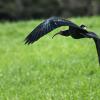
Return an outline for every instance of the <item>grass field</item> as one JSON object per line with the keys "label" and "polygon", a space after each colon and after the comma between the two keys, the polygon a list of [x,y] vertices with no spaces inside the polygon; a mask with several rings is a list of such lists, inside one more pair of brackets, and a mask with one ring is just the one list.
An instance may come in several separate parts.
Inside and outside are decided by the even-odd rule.
{"label": "grass field", "polygon": [[[52,38],[53,34],[59,31],[59,29],[57,29],[49,34],[40,39],[40,40],[32,45],[24,45],[24,39],[28,33],[32,31],[33,28],[41,22],[41,20],[36,20],[38,21],[31,20],[33,21],[28,21],[14,22],[10,23],[8,22],[0,23],[0,100],[100,100],[100,68],[98,64],[98,61],[94,42],[90,39],[75,40],[70,37],[69,38],[58,36],[56,36],[53,40]],[[81,17],[77,18],[71,18],[70,20],[77,23],[78,25],[82,24],[86,24],[89,30],[93,31],[100,35],[100,17],[87,17],[79,18]]]}

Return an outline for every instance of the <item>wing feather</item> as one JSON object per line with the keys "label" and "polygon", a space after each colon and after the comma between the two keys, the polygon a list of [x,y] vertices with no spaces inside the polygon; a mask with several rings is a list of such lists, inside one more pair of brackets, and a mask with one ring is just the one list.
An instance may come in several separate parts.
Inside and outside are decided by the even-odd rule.
{"label": "wing feather", "polygon": [[71,21],[56,17],[52,17],[48,19],[43,22],[36,27],[25,39],[25,43],[29,44],[35,42],[36,41],[43,36],[55,29],[62,26],[67,26],[76,28],[80,28],[80,27],[72,22]]}

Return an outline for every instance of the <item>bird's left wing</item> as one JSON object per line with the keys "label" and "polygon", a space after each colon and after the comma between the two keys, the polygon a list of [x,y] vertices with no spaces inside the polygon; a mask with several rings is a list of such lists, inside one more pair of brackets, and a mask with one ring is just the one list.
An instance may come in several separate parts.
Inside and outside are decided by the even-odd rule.
{"label": "bird's left wing", "polygon": [[76,28],[81,28],[79,26],[68,20],[63,19],[58,17],[52,17],[48,19],[43,22],[36,27],[25,39],[25,43],[29,44],[35,42],[36,41],[43,36],[55,29],[62,26],[68,26]]}

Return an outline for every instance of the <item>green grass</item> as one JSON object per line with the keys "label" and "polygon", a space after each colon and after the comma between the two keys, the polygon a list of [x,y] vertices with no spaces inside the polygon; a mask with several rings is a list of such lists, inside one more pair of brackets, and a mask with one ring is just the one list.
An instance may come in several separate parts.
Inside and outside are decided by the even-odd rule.
{"label": "green grass", "polygon": [[[75,40],[70,37],[69,38],[58,36],[57,36],[53,39],[51,38],[54,34],[55,33],[59,31],[59,29],[57,29],[49,34],[45,36],[38,41],[32,45],[24,45],[24,39],[31,30],[42,21],[38,21],[32,20],[33,21],[29,21],[23,22],[25,21],[18,22],[8,23],[10,22],[0,23],[0,100],[100,100],[100,68],[98,64],[97,54],[96,53],[95,45],[92,39],[87,39]],[[87,17],[79,18],[81,17],[77,18],[73,18],[69,19],[71,20],[79,25],[84,23],[88,26],[88,30],[90,30],[96,32],[99,36],[100,34],[100,17]]]}

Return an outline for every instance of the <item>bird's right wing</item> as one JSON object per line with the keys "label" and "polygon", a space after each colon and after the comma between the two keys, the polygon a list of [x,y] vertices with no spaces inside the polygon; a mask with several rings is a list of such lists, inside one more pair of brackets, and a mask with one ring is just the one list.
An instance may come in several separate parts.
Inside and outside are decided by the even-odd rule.
{"label": "bird's right wing", "polygon": [[94,37],[94,41],[96,46],[98,58],[99,64],[100,66],[100,39],[95,39]]}
{"label": "bird's right wing", "polygon": [[92,32],[88,32],[87,34],[89,38],[93,38],[93,39],[95,43],[97,52],[99,64],[100,66],[100,39],[96,34]]}
{"label": "bird's right wing", "polygon": [[68,26],[76,28],[81,28],[79,26],[68,20],[56,17],[52,17],[48,19],[43,22],[36,27],[25,39],[25,43],[29,44],[35,42],[36,41],[43,36],[55,29],[62,26]]}

